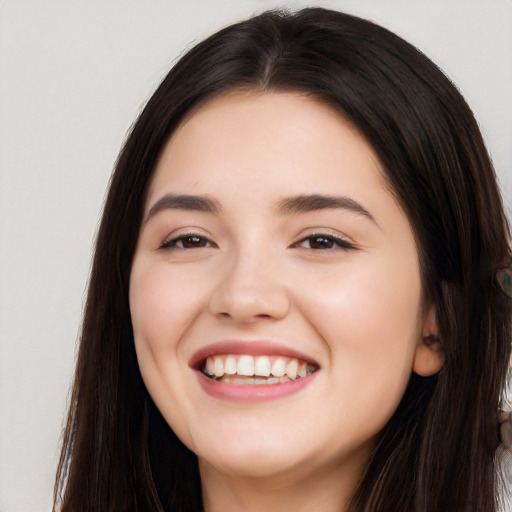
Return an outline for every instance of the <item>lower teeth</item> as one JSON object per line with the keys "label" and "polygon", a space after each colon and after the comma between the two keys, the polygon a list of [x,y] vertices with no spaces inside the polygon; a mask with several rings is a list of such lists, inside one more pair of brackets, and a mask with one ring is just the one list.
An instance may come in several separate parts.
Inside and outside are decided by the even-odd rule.
{"label": "lower teeth", "polygon": [[221,382],[229,384],[240,385],[268,385],[280,383],[293,382],[290,378],[286,377],[258,378],[243,378],[231,376],[226,376],[214,379]]}
{"label": "lower teeth", "polygon": [[225,375],[222,377],[217,377],[206,374],[205,375],[210,378],[210,379],[229,384],[238,385],[269,385],[281,383],[286,383],[298,380],[303,377],[298,377],[293,380],[286,376],[280,377],[268,377],[270,378],[254,377],[256,378],[249,377],[229,376]]}

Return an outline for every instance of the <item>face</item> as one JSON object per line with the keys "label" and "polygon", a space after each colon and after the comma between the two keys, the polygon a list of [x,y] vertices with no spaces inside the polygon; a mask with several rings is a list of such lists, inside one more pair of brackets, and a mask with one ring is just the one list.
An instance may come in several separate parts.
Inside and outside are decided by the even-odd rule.
{"label": "face", "polygon": [[396,410],[414,366],[422,356],[421,342],[427,323],[422,304],[418,254],[410,223],[385,184],[377,155],[354,127],[338,113],[310,98],[292,93],[233,93],[212,101],[189,116],[174,133],[162,152],[149,191],[130,279],[130,304],[138,361],[147,389],[172,429],[199,458],[202,470],[209,468],[227,475],[263,476],[341,471],[365,463],[376,435]]}

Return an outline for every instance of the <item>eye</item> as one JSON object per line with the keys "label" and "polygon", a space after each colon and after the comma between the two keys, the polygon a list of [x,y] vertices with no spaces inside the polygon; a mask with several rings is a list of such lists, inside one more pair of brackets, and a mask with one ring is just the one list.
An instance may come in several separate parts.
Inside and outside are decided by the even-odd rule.
{"label": "eye", "polygon": [[297,248],[303,248],[315,250],[357,249],[353,244],[342,238],[328,234],[323,234],[319,233],[308,236],[293,244],[292,247]]}
{"label": "eye", "polygon": [[160,249],[172,249],[185,250],[206,248],[213,247],[218,247],[215,243],[205,237],[195,234],[185,234],[170,239],[165,241],[160,247]]}

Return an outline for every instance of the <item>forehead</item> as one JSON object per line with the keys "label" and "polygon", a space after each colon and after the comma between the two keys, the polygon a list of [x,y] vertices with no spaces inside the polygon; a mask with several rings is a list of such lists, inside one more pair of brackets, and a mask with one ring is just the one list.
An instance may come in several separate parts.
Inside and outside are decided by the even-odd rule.
{"label": "forehead", "polygon": [[359,182],[385,187],[382,168],[378,158],[372,148],[353,124],[333,108],[308,95],[293,92],[265,93],[243,92],[232,92],[201,105],[185,117],[166,143],[160,156],[150,188],[149,197],[162,185],[162,181],[172,181],[195,187],[212,183],[216,177],[235,181],[245,173],[254,187],[269,178],[276,184],[287,179],[303,185],[330,186],[329,182],[341,176],[340,169],[346,174],[353,174]]}

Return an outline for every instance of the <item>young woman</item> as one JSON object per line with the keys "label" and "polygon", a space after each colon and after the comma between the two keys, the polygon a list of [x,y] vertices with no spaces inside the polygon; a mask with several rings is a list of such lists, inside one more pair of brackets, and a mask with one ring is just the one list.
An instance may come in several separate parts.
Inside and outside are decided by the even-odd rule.
{"label": "young woman", "polygon": [[71,403],[56,487],[56,507],[66,511],[281,511],[494,511],[498,509],[496,451],[499,446],[498,427],[511,346],[512,306],[506,281],[511,252],[509,231],[492,166],[471,111],[449,80],[420,52],[384,28],[346,14],[308,8],[295,14],[266,13],[218,32],[188,52],[163,81],[136,122],[116,165],[98,237]]}

